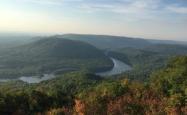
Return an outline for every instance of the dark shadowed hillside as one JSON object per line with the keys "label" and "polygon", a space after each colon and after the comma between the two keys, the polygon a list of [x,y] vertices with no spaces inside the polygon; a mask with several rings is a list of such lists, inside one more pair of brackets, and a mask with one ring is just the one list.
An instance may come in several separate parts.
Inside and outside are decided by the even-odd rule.
{"label": "dark shadowed hillside", "polygon": [[35,56],[38,58],[44,58],[47,56],[53,58],[74,58],[78,59],[83,58],[94,58],[98,57],[99,58],[106,57],[102,54],[104,53],[93,46],[90,45],[86,43],[78,41],[74,41],[65,39],[61,39],[53,37],[49,37],[49,38],[39,40],[35,42],[21,46],[16,49],[16,53],[20,53],[20,55],[28,56],[28,59],[31,55],[33,59],[34,55]]}
{"label": "dark shadowed hillside", "polygon": [[1,55],[0,60],[1,65],[0,72],[0,76],[3,77],[7,76],[9,77],[27,74],[29,75],[45,73],[49,73],[53,72],[57,70],[63,70],[61,71],[68,70],[88,70],[93,72],[98,70],[100,71],[111,68],[113,64],[112,63],[110,59],[104,55],[104,53],[93,46],[83,42],[64,39],[54,38],[56,37],[52,37],[44,39],[32,43],[17,47],[13,49],[10,49]]}

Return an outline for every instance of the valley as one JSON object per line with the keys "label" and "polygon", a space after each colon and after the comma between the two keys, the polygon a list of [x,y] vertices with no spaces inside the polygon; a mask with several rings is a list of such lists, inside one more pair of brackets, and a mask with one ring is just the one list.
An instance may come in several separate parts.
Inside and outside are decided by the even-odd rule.
{"label": "valley", "polygon": [[[1,81],[5,81],[14,80],[18,79],[26,81],[32,80],[38,83],[44,80],[52,79],[48,76],[54,76],[59,74],[63,74],[74,71],[86,71],[92,73],[96,73],[96,75],[107,76],[123,75],[123,73],[127,75],[129,79],[134,79],[138,80],[145,81],[149,79],[149,75],[154,71],[158,70],[166,65],[168,59],[172,57],[183,55],[187,54],[187,45],[181,45],[176,42],[176,44],[160,44],[156,42],[156,44],[144,39],[133,38],[125,37],[112,36],[96,35],[66,34],[60,36],[40,37],[36,40],[30,41],[22,45],[16,47],[14,46],[10,46],[0,53],[0,75]],[[108,47],[102,48],[106,43]],[[141,47],[135,44],[142,44]],[[114,45],[120,43],[122,45]],[[42,77],[46,75],[48,77]],[[139,76],[138,78],[135,76]]]}
{"label": "valley", "polygon": [[[69,115],[78,114],[90,115],[91,112],[94,115],[103,115],[107,114],[111,115],[126,114],[133,115],[138,112],[142,115],[154,115],[151,113],[157,113],[165,115],[169,114],[173,112],[177,114],[181,113],[185,115],[186,111],[186,72],[187,74],[186,67],[187,63],[186,59],[187,51],[187,46],[183,44],[168,44],[150,43],[149,40],[128,38],[124,37],[116,41],[122,45],[116,46],[115,40],[119,38],[114,36],[82,35],[78,35],[66,35],[45,37],[41,37],[36,40],[28,42],[22,45],[5,47],[1,50],[0,57],[0,113],[8,115],[18,114],[19,115],[26,114],[30,115],[37,114],[42,114],[47,115],[52,113],[52,115],[61,114]],[[94,39],[95,43],[90,44]],[[136,45],[139,41],[141,45]],[[73,37],[74,38],[68,38],[68,36]],[[64,36],[67,38],[60,38]]]}
{"label": "valley", "polygon": [[[105,77],[109,76],[118,75],[123,73],[127,71],[130,71],[132,68],[128,65],[119,60],[113,58],[109,58],[112,60],[114,66],[113,67],[111,70],[108,70],[103,72],[95,73],[97,75]],[[56,75],[55,76],[55,72],[54,72],[50,74],[44,74],[41,76],[34,76],[20,77],[17,79],[1,79],[0,77],[0,82],[6,82],[14,80],[14,81],[18,80],[28,83],[39,83],[43,81],[54,79]],[[79,70],[75,70],[71,69],[73,70],[68,70],[64,71],[65,73],[69,71],[70,72],[74,71],[78,71]]]}
{"label": "valley", "polygon": [[0,115],[187,115],[187,0],[1,0],[0,5]]}

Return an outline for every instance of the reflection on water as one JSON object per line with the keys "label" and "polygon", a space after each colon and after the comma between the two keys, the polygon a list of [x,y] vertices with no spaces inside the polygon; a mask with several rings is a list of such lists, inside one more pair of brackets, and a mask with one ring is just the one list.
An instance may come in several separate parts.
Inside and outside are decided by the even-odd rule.
{"label": "reflection on water", "polygon": [[44,74],[43,77],[37,76],[24,76],[17,79],[0,79],[0,82],[6,82],[19,80],[27,83],[39,83],[43,81],[49,80],[55,78],[55,75],[53,74]]}
{"label": "reflection on water", "polygon": [[114,68],[113,66],[112,70],[104,72],[96,73],[96,75],[104,76],[108,76],[117,75],[130,70],[132,69],[131,66],[130,66],[119,60],[112,58],[110,59],[112,60],[114,64]]}
{"label": "reflection on water", "polygon": [[18,79],[27,83],[39,83],[43,81],[49,80],[55,78],[55,75],[53,74],[44,74],[44,76],[40,78],[41,77],[36,76],[26,77],[21,77]]}

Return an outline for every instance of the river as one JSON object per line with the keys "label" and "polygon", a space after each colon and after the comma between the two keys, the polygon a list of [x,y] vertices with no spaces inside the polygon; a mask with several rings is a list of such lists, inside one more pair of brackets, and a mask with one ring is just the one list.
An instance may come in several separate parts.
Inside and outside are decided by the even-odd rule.
{"label": "river", "polygon": [[132,69],[132,67],[128,65],[121,61],[111,57],[110,58],[113,62],[114,65],[112,69],[110,70],[109,71],[96,73],[96,75],[104,76],[108,76],[117,75],[123,73]]}
{"label": "river", "polygon": [[[104,76],[108,76],[117,75],[130,70],[132,69],[131,66],[128,65],[121,61],[111,57],[110,58],[113,62],[114,65],[112,69],[108,71],[103,72],[95,73],[97,75]],[[0,79],[0,82],[7,82],[13,80],[18,80],[28,83],[40,83],[40,82],[52,79],[56,77],[54,74],[44,74],[43,77],[37,76],[33,76],[27,77],[29,76],[23,76],[17,79]]]}

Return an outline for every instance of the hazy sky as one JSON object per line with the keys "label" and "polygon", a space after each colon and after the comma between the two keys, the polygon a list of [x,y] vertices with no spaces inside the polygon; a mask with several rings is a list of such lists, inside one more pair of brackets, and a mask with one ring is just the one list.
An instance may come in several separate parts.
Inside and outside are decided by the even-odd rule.
{"label": "hazy sky", "polygon": [[187,40],[187,0],[1,0],[0,5],[0,32],[20,32],[43,33],[83,33],[119,35],[150,38],[162,39],[183,40]]}

